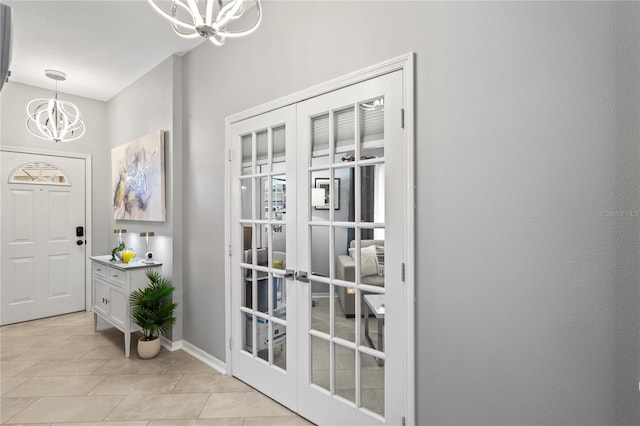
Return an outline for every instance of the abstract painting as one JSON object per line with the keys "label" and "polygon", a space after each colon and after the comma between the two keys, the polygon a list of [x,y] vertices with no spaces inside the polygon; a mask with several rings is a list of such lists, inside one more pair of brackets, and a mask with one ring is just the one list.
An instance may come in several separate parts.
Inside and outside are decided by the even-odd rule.
{"label": "abstract painting", "polygon": [[158,131],[112,149],[113,212],[115,220],[152,221],[165,221],[165,178],[164,155],[164,131]]}

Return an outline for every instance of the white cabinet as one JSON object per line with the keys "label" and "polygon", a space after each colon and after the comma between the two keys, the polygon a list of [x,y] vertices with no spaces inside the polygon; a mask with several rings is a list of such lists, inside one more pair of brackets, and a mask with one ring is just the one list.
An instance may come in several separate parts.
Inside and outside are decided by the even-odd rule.
{"label": "white cabinet", "polygon": [[161,272],[162,263],[147,264],[140,262],[125,264],[121,262],[110,262],[111,256],[92,256],[89,258],[93,261],[92,272],[93,310],[97,324],[98,316],[124,333],[125,355],[129,358],[130,350],[130,333],[139,329],[131,320],[129,301],[129,294],[136,289],[147,287],[148,281],[146,275],[147,271],[154,270]]}

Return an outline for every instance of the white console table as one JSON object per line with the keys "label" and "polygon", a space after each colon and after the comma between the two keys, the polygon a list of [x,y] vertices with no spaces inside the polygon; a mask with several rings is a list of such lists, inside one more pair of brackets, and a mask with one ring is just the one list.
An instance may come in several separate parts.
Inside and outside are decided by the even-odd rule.
{"label": "white console table", "polygon": [[148,286],[148,280],[146,276],[147,271],[154,270],[161,273],[162,262],[146,263],[142,261],[135,261],[125,264],[120,261],[111,261],[111,255],[91,256],[92,264],[92,306],[94,314],[94,323],[97,328],[97,317],[101,318],[124,333],[125,355],[128,359],[130,352],[130,340],[132,331],[139,329],[131,322],[129,299],[130,292]]}

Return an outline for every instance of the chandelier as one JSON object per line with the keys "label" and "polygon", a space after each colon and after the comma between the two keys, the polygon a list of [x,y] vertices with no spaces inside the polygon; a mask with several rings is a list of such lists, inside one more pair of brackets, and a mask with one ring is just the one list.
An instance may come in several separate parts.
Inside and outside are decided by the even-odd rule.
{"label": "chandelier", "polygon": [[30,133],[39,138],[50,140],[57,142],[70,142],[82,137],[85,131],[85,126],[81,114],[78,109],[73,103],[59,100],[58,93],[57,82],[66,80],[66,74],[60,71],[54,70],[44,70],[47,77],[56,81],[55,99],[34,99],[27,106],[27,112],[28,116],[26,126]]}
{"label": "chandelier", "polygon": [[253,32],[261,22],[262,14],[260,0],[254,0],[257,14],[256,20],[249,28],[239,31],[232,31],[227,28],[230,23],[242,17],[247,8],[246,0],[148,0],[155,10],[170,21],[175,32],[180,36],[186,38],[196,38],[200,36],[207,38],[216,45],[220,46],[224,44],[227,37],[231,38],[244,36]]}

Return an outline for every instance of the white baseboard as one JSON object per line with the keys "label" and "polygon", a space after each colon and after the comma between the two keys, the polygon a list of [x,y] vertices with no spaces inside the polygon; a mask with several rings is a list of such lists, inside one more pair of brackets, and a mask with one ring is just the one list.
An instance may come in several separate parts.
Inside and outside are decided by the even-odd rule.
{"label": "white baseboard", "polygon": [[172,342],[162,336],[161,344],[168,350],[173,351],[180,349],[184,351],[222,374],[227,374],[226,369],[226,364],[220,360],[214,357],[203,350],[184,340]]}

